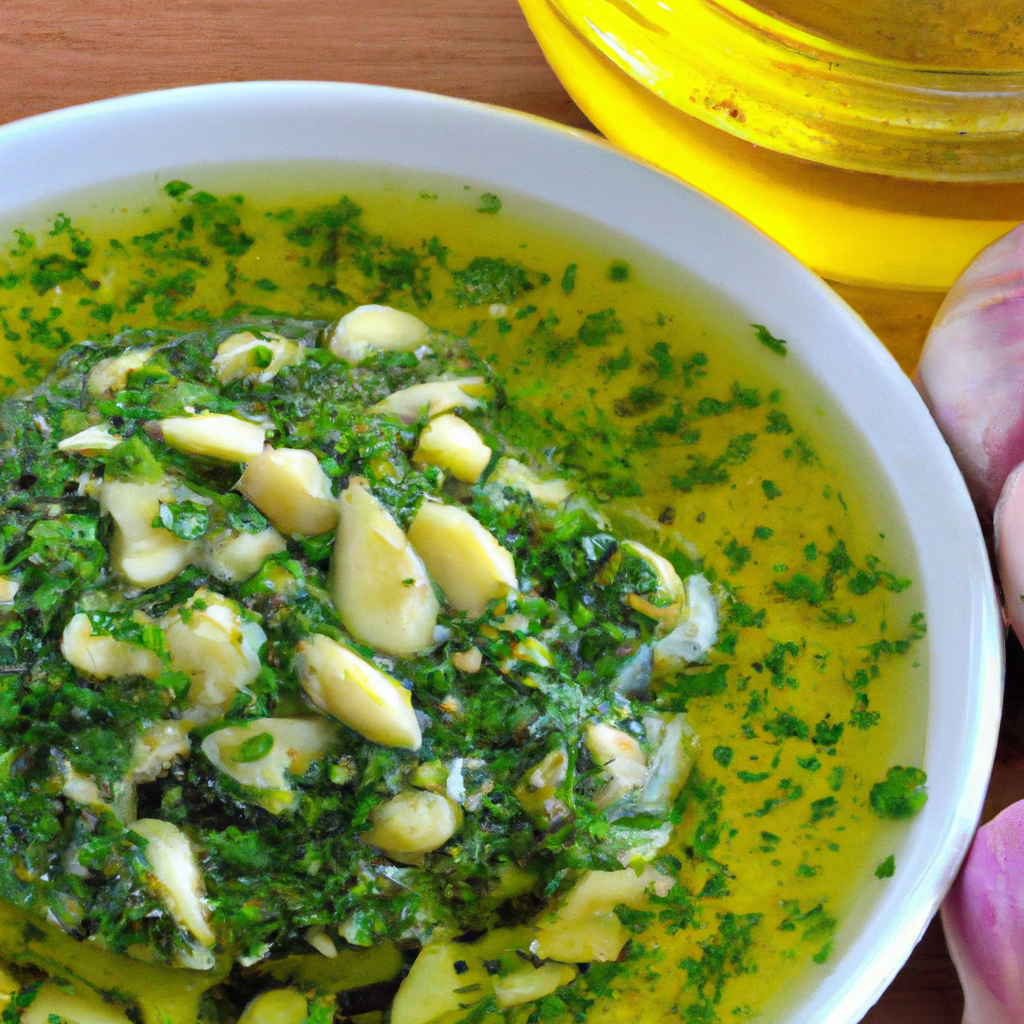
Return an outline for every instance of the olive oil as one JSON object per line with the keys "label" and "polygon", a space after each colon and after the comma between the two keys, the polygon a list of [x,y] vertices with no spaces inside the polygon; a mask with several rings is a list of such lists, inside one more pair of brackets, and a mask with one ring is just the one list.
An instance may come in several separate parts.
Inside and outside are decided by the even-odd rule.
{"label": "olive oil", "polygon": [[[688,551],[722,593],[718,647],[694,688],[687,715],[702,744],[671,854],[682,886],[630,926],[636,936],[625,972],[607,965],[607,995],[592,1008],[589,1021],[656,1021],[691,1004],[727,1019],[783,1006],[853,939],[853,922],[871,905],[876,865],[899,848],[899,832],[872,812],[871,795],[890,765],[921,763],[928,674],[911,542],[888,493],[872,475],[870,457],[783,346],[642,248],[477,185],[369,172],[340,181],[337,169],[295,166],[256,169],[242,182],[220,169],[191,169],[187,182],[130,183],[118,191],[69,197],[60,217],[27,212],[0,265],[6,372],[31,381],[64,343],[132,326],[181,331],[224,315],[260,309],[331,321],[360,301],[392,302],[462,337],[501,374],[522,445],[591,475],[600,509],[620,532],[643,542]],[[345,202],[363,207],[361,243],[375,263],[372,276],[356,266],[334,266],[304,241],[312,223],[344,229]],[[477,301],[484,271],[494,294]]]}

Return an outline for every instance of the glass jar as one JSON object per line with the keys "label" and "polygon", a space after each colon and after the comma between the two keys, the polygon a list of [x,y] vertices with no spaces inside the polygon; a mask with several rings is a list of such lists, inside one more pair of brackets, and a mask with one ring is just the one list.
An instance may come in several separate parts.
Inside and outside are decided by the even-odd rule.
{"label": "glass jar", "polygon": [[977,251],[1024,218],[1024,9],[1006,0],[855,0],[718,0],[519,0],[553,69],[582,110],[607,138],[717,198],[769,234],[834,285],[881,335],[907,370],[912,368],[928,325],[944,293]]}

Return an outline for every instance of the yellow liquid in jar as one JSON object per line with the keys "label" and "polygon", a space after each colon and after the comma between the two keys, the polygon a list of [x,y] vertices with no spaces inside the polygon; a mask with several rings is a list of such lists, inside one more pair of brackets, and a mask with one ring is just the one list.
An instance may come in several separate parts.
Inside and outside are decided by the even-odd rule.
{"label": "yellow liquid in jar", "polygon": [[[679,177],[733,209],[833,284],[881,337],[907,372],[913,370],[929,324],[945,292],[976,253],[1024,219],[1024,184],[913,180],[839,169],[759,147],[683,112],[625,73],[563,19],[548,0],[521,0],[522,8],[553,69],[584,113],[609,140]],[[802,19],[810,7],[801,0],[781,0],[770,9],[783,17]],[[814,28],[841,30],[842,19],[816,7]],[[869,34],[875,21],[867,17],[859,30]],[[935,45],[940,34],[931,33],[929,45]]]}
{"label": "yellow liquid in jar", "polygon": [[859,0],[854,4],[841,0],[750,0],[751,6],[840,45],[888,60],[931,68],[981,72],[997,70],[1016,71],[1024,69],[1024,12],[1016,0],[925,0]]}

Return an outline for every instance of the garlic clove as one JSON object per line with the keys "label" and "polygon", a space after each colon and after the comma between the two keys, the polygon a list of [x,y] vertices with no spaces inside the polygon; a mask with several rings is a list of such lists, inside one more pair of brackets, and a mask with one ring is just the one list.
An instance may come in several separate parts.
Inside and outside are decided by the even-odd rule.
{"label": "garlic clove", "polygon": [[408,789],[373,809],[369,815],[374,828],[359,835],[361,842],[378,848],[390,858],[403,863],[420,864],[424,855],[439,848],[454,835],[462,821],[461,809],[446,797],[428,790]]}
{"label": "garlic clove", "polygon": [[421,432],[413,458],[415,462],[434,465],[449,472],[457,479],[466,483],[476,483],[491,459],[492,451],[473,427],[455,415],[447,414],[433,419]]}
{"label": "garlic clove", "polygon": [[266,991],[249,1002],[239,1018],[237,1024],[301,1024],[309,1018],[309,1003],[306,996],[291,988]]}
{"label": "garlic clove", "polygon": [[605,785],[596,792],[594,800],[599,810],[603,810],[634,790],[644,786],[648,779],[647,759],[637,740],[623,731],[605,723],[589,723],[586,730],[586,744],[596,763],[603,768],[602,777],[607,780]]}
{"label": "garlic clove", "polygon": [[390,1015],[391,1024],[442,1024],[463,1019],[470,1008],[492,994],[495,976],[492,972],[496,960],[504,965],[523,963],[517,951],[529,949],[533,931],[528,927],[492,929],[476,942],[433,941],[423,946],[393,1000]]}
{"label": "garlic clove", "polygon": [[144,588],[158,586],[174,578],[189,564],[196,550],[194,544],[175,537],[169,530],[151,526],[159,513],[160,502],[174,502],[174,495],[167,479],[154,482],[104,480],[100,488],[100,512],[111,515],[115,526],[110,552],[111,564],[114,570],[134,584]]}
{"label": "garlic clove", "polygon": [[383,305],[370,304],[360,306],[341,317],[329,335],[328,347],[333,354],[352,363],[359,363],[372,349],[397,351],[412,351],[424,343],[430,333],[427,325],[411,314]]}
{"label": "garlic clove", "polygon": [[115,1004],[111,1003],[80,981],[67,981],[63,977],[59,984],[51,980],[43,981],[31,1002],[19,1015],[20,1024],[49,1024],[55,1020],[68,1024],[131,1024],[131,1018]]}
{"label": "garlic clove", "polygon": [[305,450],[284,448],[274,449],[268,446],[247,465],[236,487],[282,534],[311,536],[333,530],[338,523],[338,505],[331,491],[330,481],[321,468],[315,453]]}
{"label": "garlic clove", "polygon": [[143,676],[150,679],[156,679],[162,674],[164,667],[160,657],[154,652],[144,647],[106,635],[93,635],[92,625],[86,613],[76,613],[69,622],[62,633],[61,651],[67,661],[83,675],[98,679],[131,676]]}
{"label": "garlic clove", "polygon": [[315,707],[347,725],[366,739],[382,745],[415,750],[421,746],[422,738],[419,723],[412,705],[410,692],[375,666],[339,643],[321,634],[315,634],[297,645],[294,665],[302,688]]}
{"label": "garlic clove", "polygon": [[372,412],[393,414],[407,424],[413,423],[425,414],[429,417],[434,417],[456,408],[475,409],[482,403],[478,396],[486,391],[484,377],[475,376],[417,384],[395,392],[371,408]]}
{"label": "garlic clove", "polygon": [[171,823],[156,819],[141,819],[131,824],[131,830],[146,840],[145,854],[162,897],[175,921],[205,947],[213,946],[216,937],[209,923],[209,910],[205,898],[205,888],[194,850],[184,832]]}
{"label": "garlic clove", "polygon": [[627,540],[622,542],[621,548],[624,554],[631,555],[644,561],[654,572],[658,582],[657,598],[666,603],[678,602],[684,596],[684,585],[674,567],[668,560],[639,542]]}
{"label": "garlic clove", "polygon": [[176,759],[188,759],[192,750],[188,734],[194,723],[188,720],[165,720],[150,726],[133,743],[132,759],[128,774],[133,782],[141,784],[154,781],[167,773]]}
{"label": "garlic clove", "polygon": [[389,654],[408,656],[433,646],[439,606],[422,560],[390,514],[372,493],[363,478],[352,478],[337,502],[340,514],[336,540],[331,562],[331,581],[334,603],[343,624],[355,638]]}
{"label": "garlic clove", "polygon": [[139,369],[152,357],[153,353],[151,349],[136,349],[124,353],[118,356],[105,359],[96,363],[90,371],[87,383],[87,391],[93,398],[109,398],[126,388],[128,374]]}
{"label": "garlic clove", "polygon": [[678,670],[688,664],[703,660],[717,641],[718,621],[718,607],[710,584],[704,575],[694,574],[687,578],[685,583],[686,603],[677,625],[653,645],[653,667],[656,672],[662,674]]}
{"label": "garlic clove", "polygon": [[184,453],[231,463],[248,463],[263,452],[265,440],[265,429],[257,424],[236,416],[206,412],[194,415],[171,417],[157,421],[153,427],[168,446]]}
{"label": "garlic clove", "polygon": [[557,796],[557,791],[567,777],[569,761],[567,753],[563,746],[550,752],[536,765],[524,773],[513,793],[527,816],[537,828],[547,829],[559,818],[568,816],[568,808]]}
{"label": "garlic clove", "polygon": [[700,741],[690,726],[684,713],[669,715],[649,716],[643,720],[652,752],[649,760],[647,777],[637,798],[637,806],[642,810],[663,818],[667,818],[692,769],[695,757],[700,748]]}
{"label": "garlic clove", "polygon": [[109,424],[104,423],[89,427],[59,442],[57,446],[58,451],[69,451],[88,456],[94,455],[100,452],[112,450],[120,444],[122,440],[121,436],[112,432]]}
{"label": "garlic clove", "polygon": [[914,375],[915,384],[949,444],[986,527],[1009,472],[1024,459],[1024,406],[1019,399],[1024,388],[1024,334],[1020,330],[1021,310],[1024,300],[1024,229],[1020,225],[984,249],[961,274],[945,298],[932,323]]}
{"label": "garlic clove", "polygon": [[522,969],[494,979],[493,984],[496,1002],[499,1010],[503,1010],[537,1000],[552,993],[575,980],[578,971],[575,967],[567,964],[548,962],[536,967],[530,964],[525,965]]}
{"label": "garlic clove", "polygon": [[173,609],[162,621],[173,670],[187,673],[191,680],[188,702],[192,710],[191,717],[211,718],[227,709],[236,694],[254,682],[261,669],[258,648],[265,638],[260,628],[248,629],[235,602],[205,588],[199,588],[182,609]]}
{"label": "garlic clove", "polygon": [[636,910],[645,909],[648,903],[647,892],[652,887],[663,895],[671,888],[672,880],[648,865],[639,876],[632,868],[619,871],[587,871],[554,912],[546,913],[537,923],[537,937],[532,949],[540,957],[567,963],[604,962],[615,960],[629,938],[629,933],[614,912],[615,906],[621,904]]}
{"label": "garlic clove", "polygon": [[499,461],[493,474],[488,478],[488,482],[528,493],[538,504],[548,507],[557,507],[566,501],[572,493],[569,484],[564,480],[556,478],[542,479],[530,467],[511,457],[503,457]]}
{"label": "garlic clove", "polygon": [[957,878],[942,907],[942,921],[948,947],[962,984],[965,1002],[963,1024],[1017,1024],[1024,1019],[1024,993],[1020,981],[1024,971],[1024,800],[1012,805],[979,829]]}
{"label": "garlic clove", "polygon": [[218,730],[210,734],[203,740],[201,749],[213,765],[240,783],[268,795],[261,802],[268,811],[277,814],[292,807],[294,802],[288,776],[300,776],[337,741],[337,726],[321,718],[265,718]]}
{"label": "garlic clove", "polygon": [[452,606],[477,619],[482,615],[490,601],[504,597],[518,586],[513,557],[470,513],[460,507],[424,499],[409,529],[409,539]]}
{"label": "garlic clove", "polygon": [[1006,617],[1019,639],[1024,635],[1024,528],[1024,462],[1008,475],[994,513],[996,563],[1004,596]]}
{"label": "garlic clove", "polygon": [[250,331],[244,331],[230,336],[219,345],[211,366],[218,380],[223,384],[242,379],[255,383],[267,383],[284,367],[303,363],[306,349],[298,343],[273,332],[262,332],[262,338]]}
{"label": "garlic clove", "polygon": [[287,542],[272,526],[258,533],[251,533],[229,529],[218,530],[204,538],[198,561],[216,577],[224,582],[237,583],[249,579],[260,569],[265,559],[271,555],[287,550]]}

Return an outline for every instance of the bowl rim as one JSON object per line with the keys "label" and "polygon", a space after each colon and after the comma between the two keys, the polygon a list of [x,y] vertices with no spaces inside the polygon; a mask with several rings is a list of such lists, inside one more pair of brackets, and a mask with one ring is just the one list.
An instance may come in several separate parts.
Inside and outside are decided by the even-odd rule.
{"label": "bowl rim", "polygon": [[[490,184],[623,233],[701,279],[789,343],[791,352],[823,385],[866,379],[872,387],[830,391],[891,481],[913,534],[928,602],[930,664],[926,764],[933,778],[944,778],[941,757],[958,762],[952,789],[939,806],[935,793],[902,844],[917,872],[886,890],[851,945],[793,1010],[805,1024],[850,1024],[865,1014],[899,970],[936,912],[959,868],[979,819],[995,754],[1003,680],[1002,627],[987,552],[966,488],[944,441],[912,384],[868,327],[823,281],[743,219],[695,188],[583,131],[508,109],[424,92],[349,83],[284,81],[210,84],[134,94],[49,112],[0,126],[0,222],[27,207],[91,184],[184,166],[258,159],[352,160],[357,143],[361,163],[401,165],[401,154],[418,153],[417,170]],[[932,565],[931,544],[947,558]],[[962,650],[950,642],[959,627]]]}

